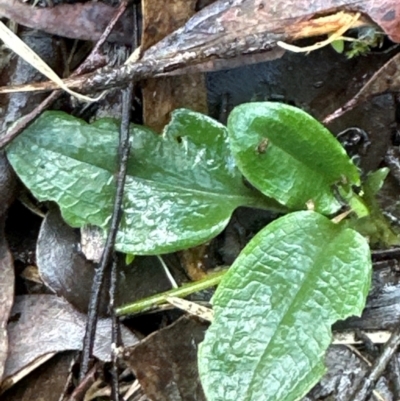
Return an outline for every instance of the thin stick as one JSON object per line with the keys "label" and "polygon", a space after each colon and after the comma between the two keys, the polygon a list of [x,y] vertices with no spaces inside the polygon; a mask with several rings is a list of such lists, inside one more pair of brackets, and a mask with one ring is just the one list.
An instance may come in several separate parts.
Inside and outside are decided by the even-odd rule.
{"label": "thin stick", "polygon": [[398,247],[393,247],[395,248],[391,248],[380,250],[373,250],[371,251],[372,257],[373,262],[379,261],[398,258],[400,257],[400,248]]}
{"label": "thin stick", "polygon": [[[110,289],[110,300],[109,307],[112,319],[112,339],[111,344],[112,362],[111,375],[112,379],[111,388],[111,397],[113,401],[120,401],[120,391],[118,367],[118,353],[119,347],[122,343],[119,318],[115,312],[116,302],[116,296],[118,285],[118,266],[116,253],[114,249],[113,254],[113,263],[111,272]],[[129,137],[129,128],[131,105],[134,88],[133,84],[130,84],[127,92],[123,98],[122,113],[122,120],[127,122],[125,129],[127,130],[127,134]],[[133,48],[138,49],[139,45],[139,31],[138,26],[139,22],[137,4],[133,4],[133,17],[132,21],[135,27],[132,43],[133,43]],[[122,124],[121,125],[121,131],[120,142],[122,143],[123,139],[122,135],[123,131]],[[127,145],[129,149],[129,139]],[[124,148],[119,150],[123,152]]]}
{"label": "thin stick", "polygon": [[110,297],[109,307],[112,315],[112,338],[111,345],[112,361],[111,376],[112,380],[111,387],[111,399],[114,401],[119,401],[120,386],[119,385],[118,362],[118,348],[121,344],[120,328],[119,323],[119,319],[115,312],[115,297],[118,284],[118,270],[117,257],[114,251],[113,254],[113,262],[111,272]]}
{"label": "thin stick", "polygon": [[383,350],[381,354],[375,361],[367,377],[364,378],[356,391],[350,398],[351,401],[364,401],[368,398],[374,387],[376,383],[383,373],[387,365],[395,353],[400,343],[400,326],[398,326],[389,339],[385,345]]}
{"label": "thin stick", "polygon": [[173,288],[178,288],[178,285],[175,280],[168,268],[168,267],[165,262],[161,256],[157,255],[157,257],[170,283]]}
{"label": "thin stick", "polygon": [[117,179],[117,187],[110,227],[105,246],[99,265],[95,272],[92,287],[91,298],[89,303],[87,325],[84,339],[82,361],[80,375],[80,380],[82,380],[89,369],[91,356],[93,350],[101,291],[106,269],[110,264],[113,253],[115,241],[122,213],[122,204],[124,188],[126,179],[127,163],[129,156],[130,147],[129,142],[129,119],[133,89],[133,84],[130,84],[127,89],[124,89],[122,93],[122,118],[120,132],[120,137],[119,156],[120,154],[119,169]]}

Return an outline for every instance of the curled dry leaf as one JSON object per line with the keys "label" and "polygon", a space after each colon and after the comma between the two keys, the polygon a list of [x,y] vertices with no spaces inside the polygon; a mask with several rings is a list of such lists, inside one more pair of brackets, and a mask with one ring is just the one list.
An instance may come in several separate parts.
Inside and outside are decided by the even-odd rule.
{"label": "curled dry leaf", "polygon": [[8,208],[14,199],[16,188],[16,178],[4,154],[0,152],[0,381],[4,372],[4,368],[8,354],[8,348],[7,323],[13,302],[14,292],[14,269],[12,257],[5,238],[4,231],[5,214]]}
{"label": "curled dry leaf", "polygon": [[[10,377],[41,356],[51,353],[69,350],[80,350],[82,346],[82,340],[84,335],[86,322],[86,315],[78,312],[66,301],[54,295],[28,295],[17,297],[12,312],[11,321],[8,326],[10,342],[9,356],[7,360],[4,376],[6,378]],[[94,356],[104,361],[109,361],[111,354],[111,319],[99,319],[97,327],[94,351]],[[122,338],[124,346],[131,346],[138,342],[137,337],[126,328],[122,326]]]}

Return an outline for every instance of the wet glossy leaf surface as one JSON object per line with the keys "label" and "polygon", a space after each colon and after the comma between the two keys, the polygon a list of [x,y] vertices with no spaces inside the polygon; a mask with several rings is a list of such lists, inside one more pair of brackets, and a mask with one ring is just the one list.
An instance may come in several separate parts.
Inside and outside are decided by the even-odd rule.
{"label": "wet glossy leaf surface", "polygon": [[323,355],[331,340],[331,323],[348,316],[361,313],[370,283],[371,266],[370,253],[366,240],[353,230],[340,227],[316,212],[303,211],[290,214],[276,220],[254,237],[235,262],[220,285],[213,299],[215,318],[200,347],[199,358],[199,370],[208,401],[252,400],[291,400],[301,398],[321,377],[324,371]]}
{"label": "wet glossy leaf surface", "polygon": [[242,104],[235,108],[230,115],[228,122],[228,129],[231,142],[231,148],[239,167],[247,179],[258,189],[266,195],[293,209],[304,209],[308,200],[313,201],[316,211],[328,214],[336,212],[340,206],[333,193],[332,186],[341,183],[358,185],[360,181],[356,166],[353,164],[340,144],[326,128],[308,114],[297,108],[274,102],[255,103]]}
{"label": "wet glossy leaf surface", "polygon": [[[46,286],[59,296],[62,297],[78,310],[83,313],[87,313],[87,308],[91,294],[89,290],[92,285],[96,264],[85,257],[81,250],[79,230],[71,228],[63,221],[57,208],[52,208],[47,214],[42,223],[36,249],[36,256],[39,274]],[[123,255],[118,256],[118,283],[116,291],[116,306],[171,289],[171,285],[157,257],[153,256],[137,256],[132,263],[126,264]],[[101,316],[107,315],[109,308],[109,292],[110,282],[106,277],[101,296],[99,310]]]}
{"label": "wet glossy leaf surface", "polygon": [[[182,109],[175,112],[162,137],[143,127],[132,127],[132,146],[123,205],[124,212],[115,249],[128,253],[141,254],[165,253],[202,243],[218,234],[226,226],[233,210],[240,205],[249,205],[267,207],[273,203],[267,201],[257,192],[245,186],[227,145],[228,138],[224,126],[201,114]],[[60,112],[46,112],[19,137],[13,142],[8,151],[10,161],[20,177],[39,200],[54,200],[60,205],[63,216],[69,224],[76,227],[89,223],[106,229],[110,217],[115,188],[113,176],[117,169],[116,158],[118,135],[118,124],[113,120],[100,120],[91,125]]]}

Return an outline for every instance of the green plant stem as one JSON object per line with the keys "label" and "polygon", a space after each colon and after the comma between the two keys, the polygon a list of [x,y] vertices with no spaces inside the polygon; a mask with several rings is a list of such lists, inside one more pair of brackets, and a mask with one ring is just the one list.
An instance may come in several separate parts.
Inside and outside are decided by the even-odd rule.
{"label": "green plant stem", "polygon": [[119,316],[135,314],[151,309],[153,307],[167,302],[167,297],[176,297],[183,298],[193,293],[201,291],[219,284],[228,269],[227,269],[211,274],[205,278],[192,283],[186,284],[178,288],[148,297],[133,303],[124,305],[120,307],[116,308],[116,315]]}

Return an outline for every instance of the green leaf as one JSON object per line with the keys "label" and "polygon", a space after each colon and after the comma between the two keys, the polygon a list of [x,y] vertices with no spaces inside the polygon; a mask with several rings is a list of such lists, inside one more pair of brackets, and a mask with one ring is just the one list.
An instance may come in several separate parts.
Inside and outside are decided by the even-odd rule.
{"label": "green leaf", "polygon": [[[359,227],[364,226],[364,227],[369,226],[370,229],[372,228],[371,223],[371,214],[373,215],[372,220],[380,213],[381,217],[383,217],[379,207],[376,203],[375,196],[381,188],[389,172],[389,168],[382,168],[374,172],[368,174],[364,183],[363,184],[361,194],[359,195],[352,193],[348,201],[350,208],[354,211],[356,215],[351,217],[352,221],[356,217],[356,223],[368,221],[369,222],[366,226],[362,223]],[[363,235],[368,232],[367,236],[371,236],[371,230],[362,231],[364,230],[357,230]],[[391,231],[388,225],[384,230],[389,229],[389,233]],[[378,233],[373,228],[374,236]],[[375,238],[377,239],[383,233],[383,232]],[[392,235],[390,233],[387,239]]]}
{"label": "green leaf", "polygon": [[367,192],[369,196],[372,196],[377,194],[382,187],[390,171],[390,169],[386,167],[385,168],[381,168],[375,171],[370,173],[367,175],[365,183],[363,184],[363,188],[365,192]]}
{"label": "green leaf", "polygon": [[229,116],[228,127],[232,151],[237,162],[238,166],[249,182],[266,195],[273,198],[292,209],[304,209],[307,201],[312,200],[315,205],[315,210],[325,214],[335,213],[341,206],[333,194],[332,185],[344,185],[348,187],[360,184],[360,178],[356,167],[352,162],[341,145],[330,132],[311,116],[299,109],[288,105],[273,102],[245,103],[235,108]]}
{"label": "green leaf", "polygon": [[[245,186],[227,145],[227,134],[224,126],[206,116],[187,110],[177,110],[173,115],[171,123],[166,127],[164,134],[160,136],[141,126],[132,126],[132,143],[123,206],[124,212],[116,245],[117,250],[133,254],[154,254],[170,252],[199,244],[217,235],[226,225],[233,210],[240,205],[267,207],[274,205],[258,193]],[[15,170],[25,184],[39,200],[54,200],[59,204],[64,218],[72,226],[81,226],[88,223],[106,229],[110,218],[115,190],[114,174],[117,170],[118,123],[110,119],[100,120],[91,125],[61,112],[46,112],[20,135],[8,148],[8,157]]]}
{"label": "green leaf", "polygon": [[343,53],[344,49],[344,40],[334,40],[334,41],[330,43],[330,44],[334,50],[338,53]]}
{"label": "green leaf", "polygon": [[348,226],[356,230],[364,236],[369,238],[369,242],[372,247],[381,247],[386,248],[400,245],[400,236],[396,229],[384,214],[381,207],[378,202],[376,196],[383,184],[390,170],[387,168],[382,168],[374,172],[368,174],[362,188],[363,188],[361,200],[365,204],[369,211],[368,215],[362,216],[358,216],[350,215],[346,222]]}
{"label": "green leaf", "polygon": [[126,265],[130,265],[134,260],[135,259],[135,255],[133,254],[126,254],[125,257],[125,263]]}
{"label": "green leaf", "polygon": [[201,379],[208,401],[286,401],[299,399],[319,380],[324,372],[324,353],[331,340],[331,324],[337,320],[360,314],[364,306],[370,283],[371,269],[370,251],[367,241],[355,231],[335,224],[325,217],[315,212],[302,211],[289,214],[273,222],[254,237],[242,252],[222,280],[213,299],[215,317],[199,350],[199,367]]}

